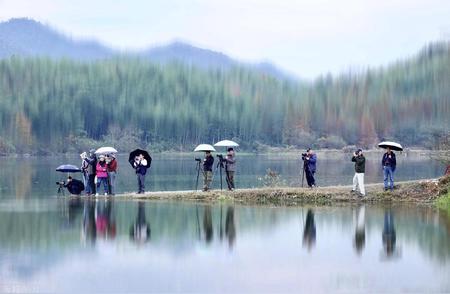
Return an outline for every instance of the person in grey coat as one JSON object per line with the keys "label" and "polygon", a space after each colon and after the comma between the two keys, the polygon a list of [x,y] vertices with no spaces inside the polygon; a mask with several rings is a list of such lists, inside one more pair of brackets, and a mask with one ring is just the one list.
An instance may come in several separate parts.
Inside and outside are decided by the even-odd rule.
{"label": "person in grey coat", "polygon": [[235,188],[234,180],[234,176],[236,169],[236,162],[234,149],[230,147],[227,151],[228,151],[225,159],[225,163],[226,179],[229,191],[233,191]]}

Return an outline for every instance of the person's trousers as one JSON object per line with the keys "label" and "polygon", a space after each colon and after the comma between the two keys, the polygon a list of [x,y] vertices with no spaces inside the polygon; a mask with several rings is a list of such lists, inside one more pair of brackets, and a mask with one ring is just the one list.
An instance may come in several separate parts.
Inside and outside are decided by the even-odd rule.
{"label": "person's trousers", "polygon": [[384,188],[386,189],[390,188],[392,191],[394,188],[394,179],[392,167],[388,166],[384,166],[383,168],[384,182]]}
{"label": "person's trousers", "polygon": [[205,171],[204,174],[204,185],[203,189],[205,190],[209,190],[211,187],[212,177],[213,175],[212,171]]}
{"label": "person's trousers", "polygon": [[83,173],[83,183],[85,187],[85,192],[86,194],[90,194],[92,193],[91,190],[91,186],[89,182],[89,175],[87,173]]}
{"label": "person's trousers", "polygon": [[356,191],[358,185],[361,194],[364,195],[365,195],[364,178],[364,173],[355,173],[354,177],[353,178],[353,191]]}
{"label": "person's trousers", "polygon": [[316,172],[311,172],[309,169],[305,169],[306,179],[309,187],[315,186],[315,182],[314,173]]}
{"label": "person's trousers", "polygon": [[145,191],[145,175],[137,173],[139,174],[137,174],[138,186],[138,193],[144,193]]}
{"label": "person's trousers", "polygon": [[89,181],[88,185],[90,186],[90,192],[91,194],[95,194],[96,192],[95,176],[94,174],[90,174],[89,177]]}
{"label": "person's trousers", "polygon": [[103,185],[103,187],[104,193],[108,193],[108,179],[106,178],[100,177],[102,178],[97,178],[97,194],[100,190],[100,186]]}
{"label": "person's trousers", "polygon": [[230,190],[235,188],[234,180],[234,176],[235,172],[233,171],[226,171],[227,183],[229,191]]}
{"label": "person's trousers", "polygon": [[116,176],[116,172],[110,172],[108,173],[109,177],[109,193],[113,195],[115,194],[115,190]]}

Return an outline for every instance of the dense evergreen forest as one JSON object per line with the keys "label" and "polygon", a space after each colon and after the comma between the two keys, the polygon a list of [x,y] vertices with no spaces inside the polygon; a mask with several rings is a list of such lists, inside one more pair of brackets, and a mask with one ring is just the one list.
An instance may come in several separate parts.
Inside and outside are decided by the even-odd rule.
{"label": "dense evergreen forest", "polygon": [[141,58],[121,57],[85,62],[62,59],[54,60],[40,57],[24,58],[15,56],[0,60],[0,153],[28,153],[77,152],[90,147],[97,147],[103,144],[113,145],[123,152],[138,145],[153,150],[188,150],[198,143],[211,143],[224,138],[237,140],[246,150],[254,150],[266,145],[327,148],[341,148],[347,145],[372,146],[380,139],[395,139],[407,146],[435,147],[440,138],[449,132],[450,116],[450,43],[437,43],[426,47],[416,56],[382,68],[346,73],[338,76],[324,75],[311,82],[284,80],[244,67],[205,70],[179,63],[155,64]]}

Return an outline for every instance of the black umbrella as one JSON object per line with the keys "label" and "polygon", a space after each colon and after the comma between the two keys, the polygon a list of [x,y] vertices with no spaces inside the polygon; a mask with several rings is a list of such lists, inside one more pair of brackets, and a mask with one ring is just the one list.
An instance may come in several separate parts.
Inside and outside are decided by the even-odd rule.
{"label": "black umbrella", "polygon": [[132,167],[134,168],[133,162],[134,164],[135,157],[139,156],[141,154],[143,155],[146,160],[147,160],[148,164],[147,166],[149,167],[151,163],[152,159],[150,155],[147,151],[139,149],[137,149],[133,151],[129,154],[129,160],[128,160]]}
{"label": "black umbrella", "polygon": [[81,169],[78,167],[73,165],[67,164],[63,164],[65,165],[61,165],[55,169],[59,172],[70,173],[81,172]]}

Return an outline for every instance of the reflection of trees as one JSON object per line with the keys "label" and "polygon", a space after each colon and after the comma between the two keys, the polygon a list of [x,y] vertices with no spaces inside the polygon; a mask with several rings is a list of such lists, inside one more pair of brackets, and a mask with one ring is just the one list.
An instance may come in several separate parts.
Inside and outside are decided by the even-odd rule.
{"label": "reflection of trees", "polygon": [[131,240],[137,243],[143,243],[147,242],[150,238],[151,237],[151,233],[150,224],[147,222],[145,212],[145,206],[144,202],[140,201],[138,204],[138,210],[135,222],[134,223],[131,227],[130,230],[130,236]]}
{"label": "reflection of trees", "polygon": [[13,175],[14,179],[16,199],[21,199],[25,198],[29,195],[31,190],[31,186],[33,182],[32,178],[33,176],[33,170],[29,161],[25,157],[20,164],[20,168],[16,168],[15,167],[13,171],[9,170]]}
{"label": "reflection of trees", "polygon": [[312,209],[308,209],[303,233],[303,246],[310,250],[314,247],[316,240],[316,229],[314,217],[314,213]]}

